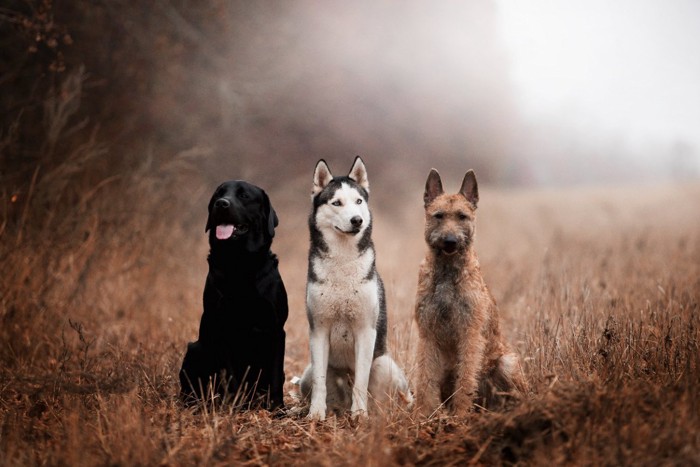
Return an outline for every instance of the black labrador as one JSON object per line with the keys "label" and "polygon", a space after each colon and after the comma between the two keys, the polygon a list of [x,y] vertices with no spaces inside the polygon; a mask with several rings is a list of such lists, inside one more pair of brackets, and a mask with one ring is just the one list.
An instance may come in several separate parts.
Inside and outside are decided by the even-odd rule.
{"label": "black labrador", "polygon": [[180,373],[181,397],[187,405],[210,398],[213,394],[242,406],[261,406],[271,410],[283,407],[285,334],[284,327],[288,314],[287,294],[279,272],[277,257],[270,250],[278,219],[267,195],[262,189],[244,181],[227,181],[217,188],[208,205],[209,214],[205,230],[209,232],[210,252],[208,258],[209,270],[204,288],[203,307],[198,340],[188,344]]}

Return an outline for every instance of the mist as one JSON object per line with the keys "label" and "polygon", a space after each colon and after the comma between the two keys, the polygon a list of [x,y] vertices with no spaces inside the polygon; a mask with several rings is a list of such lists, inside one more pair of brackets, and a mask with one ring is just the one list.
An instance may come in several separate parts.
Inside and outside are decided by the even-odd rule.
{"label": "mist", "polygon": [[[320,157],[350,162],[355,154],[364,156],[376,172],[387,176],[413,170],[425,171],[434,166],[477,169],[485,180],[507,180],[517,114],[508,77],[508,61],[497,33],[497,12],[492,2],[445,2],[436,7],[422,2],[301,2],[290,4],[238,4],[226,7],[226,34],[216,35],[221,47],[206,47],[210,39],[202,35],[197,41],[212,54],[205,67],[188,70],[204,95],[193,98],[187,89],[177,89],[196,116],[208,118],[205,132],[214,134],[206,143],[215,145],[217,153],[230,151],[240,171],[240,160],[269,161],[270,170],[307,174]],[[196,124],[187,140],[175,144],[202,145],[202,124]],[[156,97],[158,109],[165,107],[159,100],[170,100],[173,91],[167,89]]]}
{"label": "mist", "polygon": [[[529,126],[541,141],[531,141],[523,145],[519,154],[535,168],[540,182],[552,182],[558,174],[574,181],[591,181],[600,177],[609,182],[697,178],[700,167],[700,57],[697,47],[700,37],[700,4],[685,0],[670,1],[564,2],[498,0],[500,28],[509,57],[509,71],[522,123]],[[535,154],[558,160],[557,171],[547,170]],[[570,164],[590,172],[575,176],[564,168]],[[591,163],[580,165],[587,159],[605,168],[600,170]]]}
{"label": "mist", "polygon": [[[8,36],[10,21],[4,21],[5,74],[2,81],[14,88],[3,97],[5,129],[26,105],[40,107],[38,87],[55,88],[80,70],[80,108],[72,121],[86,121],[124,165],[147,157],[156,164],[185,159],[210,185],[224,178],[247,178],[274,186],[290,178],[307,177],[318,158],[327,158],[336,171],[346,170],[355,155],[363,155],[374,177],[395,181],[423,177],[431,167],[461,173],[473,167],[482,182],[506,186],[639,183],[696,178],[700,172],[700,90],[700,54],[695,53],[700,25],[699,7],[688,0],[609,3],[491,0],[427,2],[412,1],[179,2],[159,1],[152,5],[122,0],[106,2],[63,2],[52,8],[48,17]],[[26,3],[16,2],[15,10],[32,17]],[[30,163],[22,172],[25,179],[32,173]]]}
{"label": "mist", "polygon": [[[223,140],[234,133],[247,153],[262,158],[274,156],[304,161],[306,170],[320,157],[346,159],[362,154],[388,174],[415,170],[422,173],[431,166],[457,171],[475,168],[483,180],[504,185],[553,185],[636,182],[694,178],[700,171],[700,90],[700,56],[694,51],[700,29],[700,8],[690,2],[565,3],[537,2],[527,4],[507,0],[427,3],[423,2],[297,2],[284,8],[256,6],[247,11],[229,11],[234,36],[222,52],[217,73]],[[245,36],[235,31],[244,24]]]}

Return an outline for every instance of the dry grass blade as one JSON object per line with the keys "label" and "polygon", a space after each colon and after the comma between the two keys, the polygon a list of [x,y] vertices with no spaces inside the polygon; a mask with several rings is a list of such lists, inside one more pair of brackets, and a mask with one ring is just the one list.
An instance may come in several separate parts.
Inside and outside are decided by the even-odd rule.
{"label": "dry grass blade", "polygon": [[[0,131],[0,263],[0,465],[438,465],[469,464],[700,465],[700,218],[697,211],[698,184],[541,190],[482,190],[476,241],[483,274],[500,306],[504,331],[520,355],[532,391],[504,412],[477,407],[464,417],[452,417],[439,410],[427,419],[398,405],[383,407],[368,422],[356,423],[349,417],[332,417],[324,423],[308,422],[300,409],[280,417],[235,406],[221,404],[214,396],[195,411],[184,409],[178,401],[178,373],[187,341],[194,340],[201,311],[201,295],[206,273],[205,198],[213,184],[202,175],[207,169],[218,178],[224,171],[209,166],[213,150],[189,140],[176,151],[146,141],[117,148],[104,143],[101,127],[80,114],[86,75],[82,69],[53,84],[44,104],[18,111]],[[393,178],[378,172],[371,196],[384,200],[373,207],[377,264],[386,285],[389,318],[388,349],[411,378],[415,376],[413,309],[418,266],[424,252],[421,186],[390,186],[380,183]],[[309,359],[305,296],[307,257],[308,180],[291,179],[266,187],[281,221],[273,245],[289,295],[285,368],[288,378],[301,374]],[[105,140],[123,142],[123,135],[113,127]],[[288,396],[287,405],[298,409],[301,402]],[[422,381],[413,381],[413,390],[421,390]]]}
{"label": "dry grass blade", "polygon": [[[177,372],[186,340],[194,336],[203,269],[192,275],[185,260],[172,263],[169,247],[143,249],[131,260],[130,243],[115,240],[128,226],[99,235],[105,220],[94,216],[88,243],[80,242],[61,252],[72,256],[72,264],[54,271],[49,282],[32,285],[41,295],[28,295],[5,277],[3,284],[3,362],[0,413],[4,434],[0,441],[3,463],[117,463],[308,464],[429,465],[515,463],[697,463],[698,439],[692,435],[700,410],[700,227],[680,201],[699,193],[698,187],[661,188],[637,204],[615,203],[613,193],[605,196],[612,209],[643,212],[655,198],[679,207],[665,212],[657,228],[640,225],[637,216],[617,225],[614,236],[602,220],[585,230],[567,228],[565,215],[558,219],[559,204],[573,201],[542,198],[536,193],[519,193],[485,204],[483,211],[516,209],[521,217],[484,218],[478,237],[484,271],[503,310],[504,328],[518,346],[532,390],[528,397],[504,412],[479,409],[466,418],[446,418],[438,412],[428,421],[400,407],[381,407],[381,416],[361,425],[344,418],[311,424],[299,414],[278,418],[212,402],[194,411],[183,410],[177,402]],[[411,349],[416,337],[411,331],[413,274],[408,274],[422,255],[419,214],[407,209],[405,224],[383,224],[381,212],[375,213],[379,267],[389,284],[391,334],[388,346],[412,375]],[[308,360],[306,324],[303,313],[303,281],[295,281],[294,272],[305,268],[305,240],[282,225],[276,240],[293,307],[288,327],[287,375],[300,374]],[[527,208],[534,205],[554,213],[550,224],[539,224],[540,233],[527,248],[502,249],[499,243],[527,225]],[[25,224],[26,238],[15,248],[1,252],[24,282],[36,280],[33,270],[20,267],[26,239],[51,262],[53,243],[40,238]],[[170,235],[204,254],[195,226]],[[586,196],[573,195],[581,214],[594,219],[596,191]],[[397,243],[416,254],[382,255],[383,246]],[[278,212],[303,215],[304,205],[277,203]],[[151,263],[171,264],[168,281],[161,281]],[[119,180],[107,180],[85,193],[109,193]],[[174,283],[192,292],[169,297],[165,286]],[[95,256],[105,244],[118,249],[106,259]],[[82,284],[79,293],[64,283],[72,277]],[[554,240],[547,240],[547,232],[559,230]],[[514,281],[521,293],[510,294]],[[81,207],[92,213],[90,201]],[[99,264],[106,274],[94,273]]]}

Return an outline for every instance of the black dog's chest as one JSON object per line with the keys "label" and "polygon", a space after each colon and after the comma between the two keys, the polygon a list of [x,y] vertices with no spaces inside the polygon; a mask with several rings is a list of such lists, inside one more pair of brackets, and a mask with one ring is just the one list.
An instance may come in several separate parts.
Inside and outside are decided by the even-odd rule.
{"label": "black dog's chest", "polygon": [[211,312],[213,320],[217,325],[222,327],[222,331],[229,332],[244,332],[255,329],[265,330],[274,328],[277,320],[272,306],[269,299],[261,295],[254,283],[246,283],[242,281],[228,281],[223,283],[214,283],[208,282],[204,294],[204,302],[210,306],[205,308],[205,313]]}
{"label": "black dog's chest", "polygon": [[234,327],[241,331],[266,331],[274,329],[276,325],[276,318],[268,301],[257,295],[252,294],[244,296],[224,297],[218,310],[227,317],[229,321],[232,321]]}

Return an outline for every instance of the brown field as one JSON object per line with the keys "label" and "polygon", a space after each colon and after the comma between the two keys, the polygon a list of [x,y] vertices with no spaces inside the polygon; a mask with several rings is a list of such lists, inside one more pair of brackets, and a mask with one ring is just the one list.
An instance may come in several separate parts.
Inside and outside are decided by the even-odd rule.
{"label": "brown field", "polygon": [[[509,78],[510,65],[495,31],[497,9],[491,1],[463,2],[455,26],[471,34],[454,70],[426,45],[437,28],[428,2],[335,2],[165,1],[11,0],[0,7],[0,414],[0,466],[49,465],[428,465],[473,464],[700,465],[700,183],[643,185],[647,180],[694,179],[682,156],[692,162],[692,148],[647,149],[670,159],[655,169],[621,150],[624,133],[598,145],[593,135],[570,136],[546,125],[537,129],[521,119]],[[502,413],[477,410],[462,419],[442,414],[428,420],[391,406],[364,423],[334,417],[314,424],[297,415],[274,418],[264,411],[242,412],[218,406],[186,411],[178,402],[178,372],[187,342],[196,338],[206,271],[206,204],[215,185],[225,178],[244,177],[268,190],[281,221],[273,246],[290,296],[286,366],[287,379],[300,374],[309,359],[304,299],[308,241],[307,220],[312,169],[318,157],[327,157],[337,175],[349,167],[355,153],[363,156],[369,170],[379,269],[387,288],[390,351],[413,378],[417,336],[412,317],[418,265],[424,255],[422,193],[429,167],[440,169],[447,191],[455,191],[466,169],[476,168],[481,190],[476,246],[485,278],[500,306],[504,333],[522,358],[531,391],[522,401]],[[507,189],[494,187],[535,183],[538,167],[557,183],[635,180],[637,185],[554,189]]]}
{"label": "brown field", "polygon": [[[196,337],[206,265],[205,204],[210,188],[205,182],[174,198],[165,180],[182,170],[174,163],[156,178],[137,174],[127,182],[107,180],[92,191],[55,184],[71,175],[52,172],[49,183],[35,180],[27,197],[13,200],[3,193],[0,234],[3,273],[0,282],[0,465],[230,465],[235,464],[390,465],[509,464],[700,465],[700,218],[697,207],[700,185],[542,190],[482,190],[476,244],[485,277],[500,306],[506,334],[521,356],[532,390],[525,400],[505,412],[476,411],[465,419],[442,415],[426,421],[396,408],[358,424],[344,418],[314,424],[296,416],[272,418],[265,411],[239,412],[218,408],[195,412],[179,407],[177,374],[186,343]],[[410,177],[398,191],[412,193],[411,198],[391,197],[395,187],[372,184],[378,266],[387,287],[390,327],[389,349],[412,377],[416,336],[412,313],[418,264],[424,253],[421,198],[424,179]],[[290,301],[286,363],[287,378],[301,373],[308,359],[304,293],[306,270],[309,176],[269,190],[282,222],[272,248],[279,254]],[[163,211],[141,208],[135,199],[162,192]],[[444,176],[447,190],[455,190],[461,175]],[[74,210],[59,209],[67,199]],[[47,196],[57,188],[60,200]],[[128,200],[114,200],[128,191]]]}

